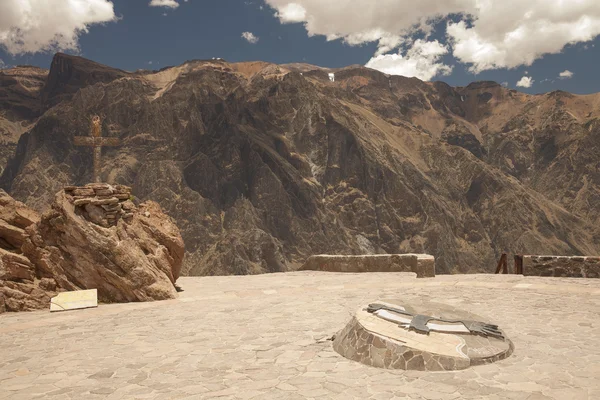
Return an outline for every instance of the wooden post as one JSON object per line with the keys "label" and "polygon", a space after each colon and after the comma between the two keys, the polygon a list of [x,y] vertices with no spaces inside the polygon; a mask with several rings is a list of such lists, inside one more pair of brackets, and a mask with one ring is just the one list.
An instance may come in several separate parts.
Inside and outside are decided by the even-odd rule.
{"label": "wooden post", "polygon": [[523,274],[523,256],[521,255],[514,255],[514,274]]}
{"label": "wooden post", "polygon": [[495,274],[499,274],[501,269],[503,274],[508,274],[507,258],[507,254],[503,252],[499,261],[496,269]]}

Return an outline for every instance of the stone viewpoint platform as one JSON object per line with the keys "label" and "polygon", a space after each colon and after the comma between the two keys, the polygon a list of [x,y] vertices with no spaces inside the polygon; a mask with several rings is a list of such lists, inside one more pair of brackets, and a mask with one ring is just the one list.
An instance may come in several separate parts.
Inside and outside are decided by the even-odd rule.
{"label": "stone viewpoint platform", "polygon": [[[526,400],[600,399],[600,321],[600,279],[582,279],[526,277],[514,275],[456,275],[422,279],[403,273],[332,273],[307,271],[253,276],[180,278],[178,282],[184,290],[177,299],[156,302],[101,305],[97,308],[55,314],[44,311],[0,315],[0,399],[306,399],[505,399]],[[330,338],[344,328],[358,308],[375,300],[401,297],[408,304],[425,300],[456,307],[497,323],[515,345],[510,357],[492,364],[473,366],[465,370],[445,372],[390,370],[370,367],[343,357],[334,351]]]}

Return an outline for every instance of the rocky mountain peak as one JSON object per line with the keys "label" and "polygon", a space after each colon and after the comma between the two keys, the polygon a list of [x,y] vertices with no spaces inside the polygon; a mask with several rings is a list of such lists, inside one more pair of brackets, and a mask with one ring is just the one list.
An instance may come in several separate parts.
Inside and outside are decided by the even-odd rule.
{"label": "rocky mountain peak", "polygon": [[53,58],[47,80],[42,92],[42,100],[49,105],[53,105],[65,99],[69,98],[81,88],[101,82],[106,83],[122,77],[130,75],[130,73],[114,68],[109,67],[81,57],[57,52]]}

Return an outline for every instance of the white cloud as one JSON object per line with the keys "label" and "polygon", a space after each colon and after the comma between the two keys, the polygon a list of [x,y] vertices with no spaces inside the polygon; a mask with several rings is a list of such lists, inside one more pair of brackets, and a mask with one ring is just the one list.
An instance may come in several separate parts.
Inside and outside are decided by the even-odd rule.
{"label": "white cloud", "polygon": [[534,81],[531,77],[527,76],[523,76],[516,84],[517,88],[518,87],[530,88],[533,85]]}
{"label": "white cloud", "polygon": [[297,3],[288,3],[279,8],[276,14],[276,18],[277,16],[283,24],[290,23],[295,23],[304,22],[306,18],[306,11],[303,6]]}
{"label": "white cloud", "polygon": [[63,0],[59,1],[37,0],[0,0],[0,46],[13,55],[44,51],[67,50],[78,50],[78,40],[80,35],[87,32],[91,25],[113,21],[117,19],[115,15],[112,1],[104,0]]}
{"label": "white cloud", "polygon": [[449,52],[447,48],[436,40],[428,42],[418,38],[404,56],[400,54],[383,54],[377,55],[369,60],[366,66],[391,75],[400,75],[408,77],[416,77],[423,80],[429,80],[438,75],[449,75],[452,71],[452,67],[439,62],[441,57]]}
{"label": "white cloud", "polygon": [[391,50],[403,43],[407,36],[415,31],[415,27],[422,28],[427,31],[431,29],[431,19],[445,16],[449,14],[462,12],[467,6],[477,0],[419,0],[418,5],[412,0],[342,0],[334,1],[312,0],[266,0],[267,4],[275,9],[275,16],[283,23],[303,23],[309,36],[322,35],[329,40],[341,39],[351,45],[357,45],[369,42],[378,42],[379,46]]}
{"label": "white cloud", "polygon": [[6,65],[2,59],[0,59],[0,69],[6,68],[5,67]]}
{"label": "white cloud", "polygon": [[255,36],[252,32],[243,32],[241,36],[243,38],[252,44],[255,44],[259,41],[259,37]]}
{"label": "white cloud", "polygon": [[523,65],[528,66],[545,54],[561,52],[565,45],[590,41],[600,34],[600,0],[504,0],[500,1],[488,0],[385,0],[339,0],[335,2],[322,0],[265,0],[274,10],[281,23],[303,23],[309,36],[322,35],[329,40],[340,39],[353,46],[375,41],[378,45],[376,56],[391,51],[410,40],[413,34],[419,31],[425,33],[426,39],[440,21],[452,15],[460,18],[447,22],[446,33],[454,56],[470,66],[470,71],[477,73],[485,70],[501,68],[513,68]]}
{"label": "white cloud", "polygon": [[500,68],[513,68],[523,65],[528,66],[545,54],[559,53],[566,45],[591,40],[600,34],[600,2],[593,0],[564,1],[560,0],[505,0],[501,1],[481,1],[479,10],[473,15],[475,19],[472,26],[468,26],[464,21],[448,24],[447,32],[454,49],[453,54],[460,60],[471,65],[470,70],[476,73],[486,70]]}
{"label": "white cloud", "polygon": [[179,3],[177,1],[173,0],[151,0],[149,4],[149,6],[154,7],[164,7],[171,8],[175,9],[175,8],[179,7]]}
{"label": "white cloud", "polygon": [[508,87],[509,83],[505,81],[501,83],[501,87],[502,86],[506,88]]}
{"label": "white cloud", "polygon": [[148,64],[151,65],[153,64],[153,61],[148,61]]}
{"label": "white cloud", "polygon": [[562,79],[569,79],[573,77],[574,73],[568,70],[565,70],[559,74],[559,78]]}
{"label": "white cloud", "polygon": [[600,3],[594,0],[563,1],[559,0],[504,0],[500,2],[482,1],[472,26],[468,26],[464,21],[448,24],[447,32],[454,49],[453,54],[460,60],[471,65],[470,70],[476,73],[486,70],[500,68],[514,68],[520,65],[529,65],[545,54],[559,53],[568,44],[588,41],[600,34]]}

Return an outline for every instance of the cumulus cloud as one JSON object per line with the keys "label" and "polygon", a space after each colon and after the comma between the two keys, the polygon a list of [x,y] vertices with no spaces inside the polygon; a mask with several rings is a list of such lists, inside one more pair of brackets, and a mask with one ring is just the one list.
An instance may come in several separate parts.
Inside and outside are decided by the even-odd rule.
{"label": "cumulus cloud", "polygon": [[177,1],[173,0],[151,0],[149,4],[149,6],[154,7],[165,7],[174,9],[178,7],[179,7],[179,3]]}
{"label": "cumulus cloud", "polygon": [[0,59],[0,69],[4,69],[6,65],[2,59]]}
{"label": "cumulus cloud", "polygon": [[523,65],[530,65],[545,54],[561,52],[565,45],[590,41],[600,34],[600,2],[596,0],[504,0],[500,1],[484,0],[420,0],[416,3],[412,0],[339,0],[335,2],[320,0],[265,0],[275,11],[275,16],[283,23],[303,23],[309,36],[322,35],[328,40],[340,39],[353,46],[376,41],[378,48],[376,56],[387,53],[410,41],[417,32],[427,38],[440,21],[446,21],[446,39],[451,46],[453,55],[460,61],[468,65],[471,72],[477,73],[487,70],[501,68],[513,68]]}
{"label": "cumulus cloud", "polygon": [[351,45],[357,45],[369,42],[378,42],[379,46],[385,48],[389,51],[403,43],[406,37],[418,29],[425,31],[430,31],[434,19],[461,12],[471,3],[476,0],[419,0],[417,7],[414,1],[404,0],[340,0],[335,2],[319,0],[266,0],[267,4],[276,10],[275,15],[282,23],[303,23],[309,36],[322,35],[329,40],[341,39]]}
{"label": "cumulus cloud", "polygon": [[438,75],[449,75],[452,71],[452,67],[439,62],[441,57],[449,52],[447,48],[436,40],[428,42],[420,39],[415,41],[413,46],[408,50],[404,56],[400,54],[380,54],[370,59],[366,66],[391,75],[402,75],[408,77],[416,77],[422,80],[429,80]]}
{"label": "cumulus cloud", "polygon": [[517,88],[518,87],[530,88],[533,85],[534,81],[531,77],[527,76],[523,76],[516,84]]}
{"label": "cumulus cloud", "polygon": [[252,44],[255,44],[259,41],[259,37],[255,36],[252,32],[243,32],[241,36],[243,38]]}
{"label": "cumulus cloud", "polygon": [[80,35],[87,32],[91,25],[109,22],[117,19],[115,15],[112,1],[104,0],[63,0],[59,1],[37,0],[0,0],[0,46],[13,55],[43,51],[66,50],[78,50],[78,40]]}
{"label": "cumulus cloud", "polygon": [[568,70],[565,70],[559,74],[559,78],[562,79],[569,79],[573,77],[574,73]]}
{"label": "cumulus cloud", "polygon": [[304,22],[306,18],[306,12],[305,8],[301,5],[297,3],[288,3],[278,8],[278,13],[277,11],[276,16],[280,19],[281,23],[295,23]]}
{"label": "cumulus cloud", "polygon": [[530,0],[525,2],[520,0],[504,0],[500,2],[482,2],[471,27],[464,21],[448,24],[447,32],[454,48],[454,56],[463,62],[471,64],[470,71],[477,72],[498,68],[512,68],[522,65],[529,65],[545,54],[559,53],[568,44],[588,41],[600,34],[600,3],[594,0],[563,1],[559,0]]}

